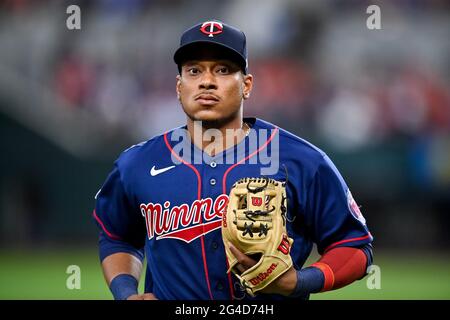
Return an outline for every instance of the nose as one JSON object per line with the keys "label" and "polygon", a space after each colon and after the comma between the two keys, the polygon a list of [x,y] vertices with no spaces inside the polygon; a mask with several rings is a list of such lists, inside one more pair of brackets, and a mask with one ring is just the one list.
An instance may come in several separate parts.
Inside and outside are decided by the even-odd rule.
{"label": "nose", "polygon": [[217,84],[216,79],[213,73],[208,70],[208,71],[203,72],[199,86],[199,88],[204,90],[217,89]]}

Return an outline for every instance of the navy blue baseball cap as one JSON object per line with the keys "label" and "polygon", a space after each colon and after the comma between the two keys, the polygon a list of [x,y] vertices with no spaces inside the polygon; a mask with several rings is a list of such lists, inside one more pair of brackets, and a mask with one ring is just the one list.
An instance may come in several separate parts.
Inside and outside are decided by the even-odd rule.
{"label": "navy blue baseball cap", "polygon": [[174,60],[180,69],[182,63],[190,59],[195,59],[195,52],[202,47],[212,46],[220,50],[220,54],[224,58],[232,61],[238,64],[241,68],[244,74],[247,74],[248,65],[247,58],[246,35],[240,30],[215,19],[197,24],[187,30],[182,34],[179,47],[174,54]]}

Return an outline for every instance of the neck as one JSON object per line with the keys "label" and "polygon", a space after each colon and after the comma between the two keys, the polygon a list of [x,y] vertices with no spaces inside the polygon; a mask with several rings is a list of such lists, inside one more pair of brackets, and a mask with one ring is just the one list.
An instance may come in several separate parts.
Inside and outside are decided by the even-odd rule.
{"label": "neck", "polygon": [[243,140],[248,132],[249,129],[247,125],[244,125],[242,116],[234,118],[230,121],[222,123],[216,121],[212,122],[204,121],[195,121],[188,118],[187,127],[193,143],[200,149],[212,156],[216,155],[224,150],[234,146]]}

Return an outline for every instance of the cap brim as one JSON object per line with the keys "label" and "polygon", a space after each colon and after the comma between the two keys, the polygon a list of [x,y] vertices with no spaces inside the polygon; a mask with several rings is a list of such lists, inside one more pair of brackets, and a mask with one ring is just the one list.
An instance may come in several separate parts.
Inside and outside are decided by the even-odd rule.
{"label": "cap brim", "polygon": [[239,52],[232,48],[224,44],[215,41],[209,40],[211,41],[205,40],[196,40],[198,41],[193,41],[178,48],[175,53],[173,58],[175,62],[179,66],[186,61],[192,59],[195,54],[193,52],[195,47],[197,47],[202,44],[210,45],[214,45],[218,48],[227,50],[223,52],[223,58],[232,61],[236,63],[240,66],[244,73],[247,73],[247,61]]}

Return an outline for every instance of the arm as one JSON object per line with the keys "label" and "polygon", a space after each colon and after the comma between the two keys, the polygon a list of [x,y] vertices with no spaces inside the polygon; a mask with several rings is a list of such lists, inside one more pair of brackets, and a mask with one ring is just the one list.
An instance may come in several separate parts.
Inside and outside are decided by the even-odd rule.
{"label": "arm", "polygon": [[109,239],[102,231],[100,234],[99,248],[102,268],[105,279],[113,295],[116,300],[133,299],[156,299],[154,295],[150,293],[138,295],[138,285],[142,270],[142,261],[144,257],[143,250],[139,250],[124,241]]}
{"label": "arm", "polygon": [[156,300],[156,297],[152,293],[138,294],[137,288],[142,269],[142,262],[132,254],[124,252],[120,252],[107,256],[102,262],[102,267],[105,279],[113,294],[116,299],[139,300]]}
{"label": "arm", "polygon": [[360,248],[346,247],[338,247],[330,250],[323,254],[319,261],[304,269],[297,271],[297,282],[296,287],[291,295],[295,297],[304,297],[312,293],[323,292],[341,288],[363,278],[366,274],[367,269],[372,261],[372,251],[370,245],[366,245]]}
{"label": "arm", "polygon": [[[100,230],[99,243],[99,254],[105,279],[113,295],[116,300],[122,300],[130,298],[148,298],[148,295],[137,295],[138,291],[138,285],[141,273],[144,256],[145,234],[145,226],[139,212],[130,200],[125,190],[124,184],[117,163],[114,168],[96,196],[96,208],[93,213],[93,217],[96,224]],[[147,283],[152,279],[146,279]]]}
{"label": "arm", "polygon": [[322,256],[319,260],[308,268],[298,271],[298,283],[294,295],[299,296],[341,288],[363,277],[366,273],[367,267],[371,264],[372,256],[372,248],[370,244],[373,238],[368,229],[366,221],[343,178],[333,163],[327,156],[323,155],[322,159],[317,160],[318,165],[311,180],[306,194],[299,195],[304,197],[303,213],[311,239],[317,244],[317,250]]}
{"label": "arm", "polygon": [[370,264],[371,257],[368,257],[366,252],[370,251],[370,255],[372,254],[371,249],[368,245],[362,248],[342,247],[335,248],[327,252],[315,263],[311,266],[319,269],[322,271],[324,280],[323,285],[320,291],[322,292],[341,288],[350,284],[353,282],[362,278],[366,275],[367,268]]}
{"label": "arm", "polygon": [[117,276],[121,274],[128,274],[134,277],[139,282],[142,268],[142,264],[140,260],[131,254],[123,252],[119,252],[106,257],[102,262],[102,267],[104,276],[108,286],[110,285],[112,280]]}

